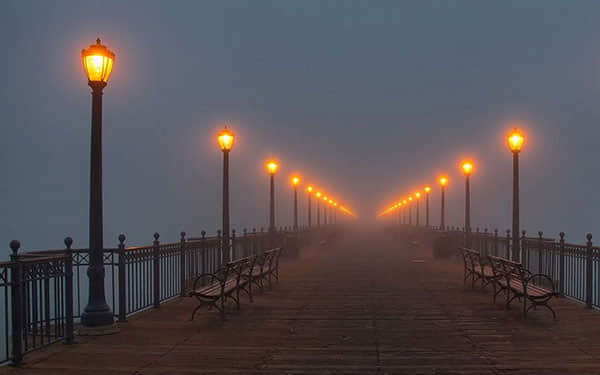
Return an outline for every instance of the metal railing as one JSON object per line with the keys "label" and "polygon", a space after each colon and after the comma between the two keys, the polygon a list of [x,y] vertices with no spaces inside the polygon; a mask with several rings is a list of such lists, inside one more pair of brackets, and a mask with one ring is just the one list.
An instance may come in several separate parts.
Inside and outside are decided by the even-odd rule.
{"label": "metal railing", "polygon": [[[538,237],[527,237],[526,231],[522,231],[519,242],[520,248],[520,263],[534,274],[539,273],[547,274],[554,282],[556,289],[563,296],[585,303],[588,308],[600,308],[600,247],[593,246],[591,234],[587,235],[585,244],[577,244],[565,242],[565,234],[561,232],[558,239],[544,237],[543,232],[538,232]],[[471,234],[471,247],[484,255],[492,255],[512,259],[512,239],[509,230],[502,234],[495,230],[491,232],[486,229],[482,231],[477,228]],[[465,233],[462,228],[450,227],[444,233],[458,243],[464,243]]]}
{"label": "metal railing", "polygon": [[[124,234],[119,236],[117,248],[104,248],[105,284],[106,299],[118,321],[123,323],[131,315],[156,306],[171,299],[186,295],[196,277],[203,273],[216,271],[224,261],[223,252],[228,251],[232,260],[266,251],[270,248],[280,247],[284,248],[284,256],[305,245],[313,238],[332,235],[333,226],[310,230],[303,228],[294,231],[287,227],[271,232],[244,229],[240,237],[234,229],[227,242],[222,237],[220,231],[214,236],[208,238],[203,230],[200,237],[188,237],[182,231],[179,242],[161,244],[158,233],[154,233],[154,241],[148,246],[126,247]],[[79,320],[88,298],[88,281],[86,273],[89,265],[89,249],[71,249],[73,241],[69,238],[65,238],[66,249],[19,252],[20,244],[16,241],[11,242],[12,255],[10,261],[0,263],[0,313],[4,312],[0,328],[0,364],[10,361],[17,363],[21,362],[24,354],[61,340],[71,344],[75,325]]]}

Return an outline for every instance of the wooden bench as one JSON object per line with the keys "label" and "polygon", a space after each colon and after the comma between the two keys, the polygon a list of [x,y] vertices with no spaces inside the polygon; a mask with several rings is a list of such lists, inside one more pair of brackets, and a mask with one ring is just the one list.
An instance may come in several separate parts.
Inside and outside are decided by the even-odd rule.
{"label": "wooden bench", "polygon": [[[551,311],[555,320],[557,317],[555,311],[547,304],[551,299],[559,294],[555,289],[553,280],[548,275],[542,274],[533,274],[520,263],[494,256],[488,256],[489,262],[495,275],[494,292],[494,303],[497,295],[504,290],[506,297],[506,309],[510,308],[510,303],[516,299],[523,299],[523,314],[525,318],[531,309],[537,309],[537,305],[545,307]],[[495,286],[499,287],[497,292]],[[531,303],[527,306],[528,301]]]}
{"label": "wooden bench", "polygon": [[214,307],[220,312],[222,319],[225,319],[225,302],[228,298],[234,300],[239,310],[240,307],[240,291],[245,291],[252,301],[251,278],[244,275],[252,275],[254,271],[257,257],[255,255],[230,262],[223,266],[213,273],[205,273],[198,276],[195,280],[192,289],[189,294],[190,297],[195,297],[199,302],[198,306],[194,309],[190,320],[193,320],[195,314],[201,307],[205,306]]}
{"label": "wooden bench", "polygon": [[[490,284],[494,285],[496,282],[497,276],[495,275],[491,266],[486,260],[486,258],[481,257],[480,253],[474,250],[466,248],[458,248],[463,258],[464,270],[464,276],[463,281],[465,285],[467,281],[471,277],[471,285],[474,289],[477,280],[481,280],[483,289]],[[494,290],[495,292],[495,285]]]}

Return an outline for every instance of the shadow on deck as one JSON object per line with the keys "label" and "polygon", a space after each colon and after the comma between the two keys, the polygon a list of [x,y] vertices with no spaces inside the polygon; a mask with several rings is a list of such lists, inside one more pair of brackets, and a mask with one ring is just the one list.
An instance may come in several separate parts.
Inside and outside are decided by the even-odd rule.
{"label": "shadow on deck", "polygon": [[196,302],[189,298],[179,299],[135,316],[122,325],[119,335],[89,338],[77,337],[78,344],[71,346],[59,344],[28,356],[21,369],[3,367],[0,372],[24,374],[274,374],[553,374],[600,374],[600,312],[587,310],[580,304],[563,299],[552,301],[560,320],[553,321],[551,314],[543,309],[531,313],[526,321],[518,308],[505,311],[500,303],[492,304],[491,293],[462,286],[462,266],[459,262],[434,261],[425,248],[409,248],[399,243],[373,243],[373,236],[357,234],[343,240],[337,246],[304,249],[300,259],[282,264],[281,281],[274,289],[256,297],[254,303],[244,300],[241,311],[230,314],[228,321],[222,322],[216,312],[202,310],[192,323],[188,320]]}

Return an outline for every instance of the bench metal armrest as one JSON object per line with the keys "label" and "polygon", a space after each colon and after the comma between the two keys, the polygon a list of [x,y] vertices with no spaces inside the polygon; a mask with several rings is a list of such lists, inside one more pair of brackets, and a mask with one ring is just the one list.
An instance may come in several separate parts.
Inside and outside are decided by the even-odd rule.
{"label": "bench metal armrest", "polygon": [[555,289],[554,281],[548,275],[540,273],[534,274],[528,273],[530,274],[525,281],[528,285],[533,279],[538,278],[546,279],[549,283],[551,290],[552,294],[556,294],[557,293]]}
{"label": "bench metal armrest", "polygon": [[198,284],[204,277],[210,277],[209,281],[210,280],[209,284],[212,284],[215,280],[219,282],[219,283],[222,289],[223,288],[225,280],[221,278],[215,273],[202,273],[195,278],[192,289],[189,293],[189,296],[201,296],[208,297],[196,292]]}

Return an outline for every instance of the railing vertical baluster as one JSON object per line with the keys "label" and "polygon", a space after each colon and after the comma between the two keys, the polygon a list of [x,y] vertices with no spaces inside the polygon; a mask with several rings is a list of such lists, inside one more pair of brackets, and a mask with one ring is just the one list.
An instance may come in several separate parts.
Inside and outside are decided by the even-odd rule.
{"label": "railing vertical baluster", "polygon": [[489,254],[488,243],[488,228],[486,228],[484,229],[483,246],[483,250],[484,248],[483,254],[487,256]]}
{"label": "railing vertical baluster", "polygon": [[65,289],[66,293],[65,300],[66,325],[65,344],[73,344],[73,338],[74,325],[73,314],[73,252],[71,247],[73,242],[72,237],[66,237],[64,241],[66,248],[65,273]]}
{"label": "railing vertical baluster", "polygon": [[545,273],[543,270],[543,252],[544,248],[543,237],[543,232],[538,230],[538,273]]}
{"label": "railing vertical baluster", "polygon": [[127,301],[126,286],[126,267],[125,244],[126,237],[123,233],[118,236],[119,243],[118,248],[118,299],[119,303],[118,322],[126,322]]}
{"label": "railing vertical baluster", "polygon": [[229,251],[230,252],[230,256],[229,259],[232,260],[237,260],[239,257],[237,253],[236,255],[236,230],[234,229],[232,229],[231,234],[231,247]]}
{"label": "railing vertical baluster", "polygon": [[586,235],[587,241],[586,264],[586,296],[585,300],[587,308],[592,308],[592,290],[593,286],[592,281],[592,269],[593,251],[592,236],[591,232]]}
{"label": "railing vertical baluster", "polygon": [[526,230],[522,230],[520,242],[520,247],[519,251],[521,255],[521,257],[520,262],[527,268],[529,268],[529,255],[527,250],[527,255],[525,249],[529,249],[523,246],[526,240]]}
{"label": "railing vertical baluster", "polygon": [[160,306],[160,267],[159,260],[160,256],[159,237],[160,237],[159,233],[154,233],[153,252],[153,265],[154,287],[154,299],[153,304],[156,309]]}
{"label": "railing vertical baluster", "polygon": [[180,297],[184,297],[185,293],[186,285],[185,287],[186,279],[186,264],[185,259],[186,237],[185,239],[186,234],[183,230],[180,234],[180,266],[179,264],[180,272]]}
{"label": "railing vertical baluster", "polygon": [[12,362],[16,365],[21,363],[23,358],[22,347],[22,333],[23,325],[22,318],[24,314],[22,310],[23,305],[22,296],[22,266],[19,260],[18,251],[20,247],[20,242],[16,240],[10,241],[10,247],[12,251],[10,258],[12,263],[11,275],[12,317]]}
{"label": "railing vertical baluster", "polygon": [[505,250],[506,254],[506,259],[512,259],[511,255],[511,232],[508,228],[506,231],[506,246]]}
{"label": "railing vertical baluster", "polygon": [[247,231],[247,228],[244,228],[243,231],[243,243],[242,241],[243,247],[243,251],[244,257],[248,257],[250,254],[248,248],[249,242],[248,244],[249,239]]}

